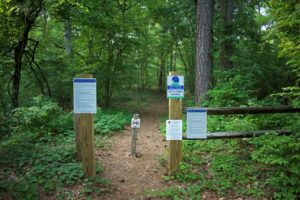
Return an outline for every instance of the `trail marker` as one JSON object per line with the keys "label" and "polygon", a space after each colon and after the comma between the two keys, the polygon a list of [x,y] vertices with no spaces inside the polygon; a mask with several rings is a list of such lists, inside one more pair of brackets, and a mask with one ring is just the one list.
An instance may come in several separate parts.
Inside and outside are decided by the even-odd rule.
{"label": "trail marker", "polygon": [[167,79],[167,98],[172,99],[180,99],[184,98],[184,78],[183,76],[175,75],[169,75]]}
{"label": "trail marker", "polygon": [[96,103],[96,79],[94,78],[75,78],[73,79],[74,97],[74,113],[91,113],[95,114],[97,110]]}
{"label": "trail marker", "polygon": [[94,136],[93,113],[96,113],[96,79],[92,78],[92,74],[81,74],[79,78],[73,78],[74,96],[74,127],[75,133],[76,147],[78,158],[83,164],[83,168],[84,174],[86,178],[92,178],[96,176],[95,156],[94,149]]}
{"label": "trail marker", "polygon": [[203,108],[189,108],[191,109],[187,109],[187,138],[193,139],[191,138],[206,139],[207,137],[207,109]]}
{"label": "trail marker", "polygon": [[134,114],[131,122],[132,133],[131,148],[131,156],[136,156],[136,148],[137,132],[137,128],[140,128],[140,121],[139,114]]}
{"label": "trail marker", "polygon": [[131,121],[131,128],[140,128],[140,118],[135,119],[134,116]]}
{"label": "trail marker", "polygon": [[[169,119],[170,121],[175,120],[182,120],[182,100],[184,93],[183,88],[184,90],[183,83],[183,76],[180,76],[178,73],[174,72],[170,72],[168,78],[168,93],[167,97],[169,98]],[[175,175],[176,173],[179,169],[180,163],[182,160],[182,141],[180,140],[174,140],[173,139],[169,141],[169,146],[168,167],[168,174],[171,176]],[[171,124],[171,128],[174,129],[174,126],[173,128]],[[178,126],[176,129],[179,130]]]}

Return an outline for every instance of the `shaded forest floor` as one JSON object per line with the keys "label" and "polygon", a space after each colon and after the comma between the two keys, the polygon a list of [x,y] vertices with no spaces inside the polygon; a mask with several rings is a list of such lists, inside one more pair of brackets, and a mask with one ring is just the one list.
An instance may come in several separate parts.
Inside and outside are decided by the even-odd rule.
{"label": "shaded forest floor", "polygon": [[106,195],[101,199],[145,199],[143,195],[145,190],[150,190],[148,191],[164,189],[166,187],[166,183],[162,178],[166,171],[159,161],[164,155],[166,143],[159,131],[160,120],[160,116],[167,113],[167,101],[165,97],[161,95],[159,95],[149,101],[147,106],[141,106],[138,113],[135,107],[130,107],[140,115],[141,121],[141,127],[138,131],[137,150],[137,156],[133,158],[130,154],[131,142],[131,129],[128,125],[125,130],[115,133],[111,139],[112,143],[112,147],[108,150],[97,149],[96,154],[100,163],[104,168],[103,177],[111,181],[112,192]]}
{"label": "shaded forest floor", "polygon": [[[110,109],[98,109],[94,119],[96,156],[97,160],[97,178],[90,180],[83,178],[82,165],[76,158],[74,150],[75,141],[72,123],[73,114],[62,110],[56,103],[37,97],[34,105],[29,107],[23,107],[13,112],[7,127],[13,127],[11,134],[4,137],[0,143],[0,199],[96,199],[111,199],[115,200],[138,199],[193,199],[214,200],[237,199],[241,200],[256,199],[272,199],[275,190],[269,184],[272,177],[279,174],[281,168],[269,167],[259,162],[260,157],[253,159],[252,155],[268,157],[274,151],[259,153],[260,148],[271,141],[270,148],[287,147],[295,138],[284,136],[269,135],[250,139],[187,141],[183,141],[183,161],[178,172],[175,177],[166,176],[167,164],[167,143],[164,139],[165,125],[164,121],[167,117],[168,109],[168,101],[164,95],[158,92],[150,90],[142,91],[127,91],[117,94]],[[283,127],[280,122],[289,120],[292,115],[296,123],[300,118],[292,114],[286,115],[281,114],[269,116],[254,116],[232,117],[214,116],[208,117],[208,131],[232,130],[237,131],[272,129],[277,129]],[[141,122],[141,127],[138,131],[137,150],[137,157],[130,156],[131,140],[131,129],[129,125],[130,119],[134,113],[140,114]],[[189,97],[185,97],[185,102],[190,101]],[[186,116],[182,121],[186,126]],[[280,140],[284,138],[284,146]],[[284,199],[298,199],[293,197]],[[280,177],[274,177],[281,181]]]}

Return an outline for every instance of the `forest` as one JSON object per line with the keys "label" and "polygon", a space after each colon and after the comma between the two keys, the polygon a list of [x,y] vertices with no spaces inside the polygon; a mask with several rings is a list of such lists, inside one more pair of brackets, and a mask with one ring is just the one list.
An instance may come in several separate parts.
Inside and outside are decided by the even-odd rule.
{"label": "forest", "polygon": [[[168,117],[168,100],[166,94],[167,77],[172,70],[184,76],[184,90],[183,107],[201,107],[205,108],[287,106],[293,108],[300,108],[300,2],[296,0],[100,0],[0,0],[0,7],[0,120],[0,199],[208,199],[280,199],[287,200],[300,199],[300,113],[247,114],[208,116],[207,128],[209,132],[269,130],[263,135],[250,138],[189,141],[182,141],[183,157],[178,172],[173,176],[166,175],[168,143],[164,140],[166,132],[165,121]],[[97,81],[97,112],[94,116],[95,151],[97,177],[86,178],[82,170],[82,164],[76,157],[75,139],[73,119],[73,79],[81,74],[92,74]],[[138,131],[137,150],[139,154],[133,159],[125,153],[130,151],[131,117],[138,112],[141,117],[141,127]],[[275,130],[287,130],[291,134],[278,136]],[[185,132],[187,124],[184,113],[183,122]]]}

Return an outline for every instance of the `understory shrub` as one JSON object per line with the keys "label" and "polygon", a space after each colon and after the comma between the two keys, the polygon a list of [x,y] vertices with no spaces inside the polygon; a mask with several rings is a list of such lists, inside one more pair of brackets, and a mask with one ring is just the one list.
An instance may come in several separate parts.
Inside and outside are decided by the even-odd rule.
{"label": "understory shrub", "polygon": [[[71,195],[73,190],[67,188],[75,184],[82,184],[83,186],[80,197],[85,198],[84,194],[88,191],[94,191],[94,186],[98,188],[103,186],[108,183],[103,178],[99,177],[95,180],[85,180],[83,176],[82,164],[77,160],[75,152],[75,135],[73,129],[72,113],[66,112],[59,107],[57,103],[39,96],[34,98],[26,107],[22,107],[15,109],[9,114],[11,123],[9,125],[10,134],[3,138],[0,142],[0,196],[9,199],[40,199],[42,195],[46,195],[54,196],[58,199],[67,199],[66,193],[67,189]],[[124,124],[130,122],[130,117],[129,113],[111,110],[104,111],[100,110],[95,118],[95,122],[99,124],[97,127],[101,133],[106,133],[123,128]],[[97,173],[101,172],[101,167],[97,164],[96,169]],[[84,187],[88,183],[88,190]],[[99,139],[96,137],[96,146]],[[1,127],[1,131],[6,129]]]}
{"label": "understory shrub", "polygon": [[272,188],[274,189],[274,199],[298,199],[300,196],[300,167],[299,169],[300,161],[300,133],[290,136],[285,136],[267,135],[252,139],[250,142],[254,147],[254,150],[251,155],[252,159],[256,161],[265,165],[267,175],[265,180],[261,180],[263,181]]}
{"label": "understory shrub", "polygon": [[19,132],[30,131],[38,133],[41,135],[47,134],[51,134],[62,133],[67,130],[71,130],[73,125],[72,120],[72,114],[64,112],[58,105],[57,103],[50,100],[42,97],[43,96],[37,96],[39,97],[34,97],[29,107],[20,107],[13,110],[11,118],[14,122],[13,124],[14,132]]}
{"label": "understory shrub", "polygon": [[[243,115],[215,116],[208,116],[208,132],[236,131],[276,130],[280,129],[293,131],[292,135],[277,135],[275,132],[269,131],[266,135],[252,138],[244,139],[188,141],[183,141],[183,162],[181,163],[180,170],[175,177],[164,177],[165,181],[176,181],[178,186],[165,189],[160,191],[150,192],[153,196],[166,197],[177,199],[189,198],[193,199],[202,198],[202,195],[208,192],[214,196],[222,196],[230,198],[237,198],[242,197],[256,199],[271,198],[281,200],[289,199],[295,200],[300,198],[300,136],[299,132],[300,128],[300,117],[298,113],[294,114],[291,113],[287,114],[279,114]],[[263,101],[255,100],[247,101],[247,105],[280,105],[275,99],[270,98]],[[217,102],[219,97],[214,102],[206,101],[207,105],[226,105],[221,102]],[[160,128],[163,135],[165,132],[165,122],[166,118],[163,118]],[[183,117],[184,127],[186,124],[186,117]],[[240,104],[240,101],[236,101],[236,105]]]}
{"label": "understory shrub", "polygon": [[95,132],[102,135],[108,134],[112,134],[113,131],[115,131],[123,129],[125,125],[130,123],[132,115],[128,112],[115,110],[111,109],[99,109],[98,108],[96,116],[95,114],[94,124]]}

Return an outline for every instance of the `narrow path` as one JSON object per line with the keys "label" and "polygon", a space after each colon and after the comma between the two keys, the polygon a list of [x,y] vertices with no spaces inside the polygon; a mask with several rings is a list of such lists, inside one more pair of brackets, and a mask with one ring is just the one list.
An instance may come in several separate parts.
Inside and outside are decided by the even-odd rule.
{"label": "narrow path", "polygon": [[159,158],[162,157],[165,150],[166,143],[159,132],[159,116],[164,113],[167,113],[167,101],[161,98],[154,101],[145,110],[140,113],[141,123],[141,127],[138,131],[137,150],[137,157],[131,157],[129,153],[131,145],[131,129],[128,125],[125,130],[115,134],[113,138],[113,144],[111,150],[104,152],[100,150],[97,150],[98,159],[104,169],[103,177],[111,180],[112,184],[113,192],[106,195],[100,199],[124,200],[144,199],[148,199],[142,196],[145,190],[155,190],[164,188],[168,185],[161,178],[167,170],[159,164]]}

